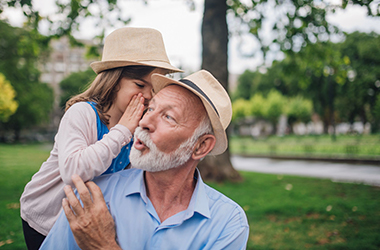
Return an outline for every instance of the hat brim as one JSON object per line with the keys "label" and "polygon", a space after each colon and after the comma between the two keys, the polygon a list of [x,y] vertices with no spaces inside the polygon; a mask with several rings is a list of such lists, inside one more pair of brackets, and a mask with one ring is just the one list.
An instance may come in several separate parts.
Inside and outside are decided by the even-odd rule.
{"label": "hat brim", "polygon": [[94,62],[90,64],[91,67],[97,75],[98,74],[105,70],[122,67],[135,65],[148,66],[164,69],[168,71],[167,73],[183,72],[183,71],[171,65],[166,62],[160,61],[137,61],[115,60],[110,60],[108,61],[100,61]]}
{"label": "hat brim", "polygon": [[200,98],[205,108],[212,125],[214,134],[216,138],[216,142],[214,148],[210,151],[209,155],[217,155],[221,154],[226,150],[228,146],[228,142],[226,133],[221,123],[218,115],[214,109],[202,94],[197,91],[191,87],[181,82],[165,76],[158,74],[152,74],[152,81],[154,88],[155,93],[158,93],[162,89],[169,85],[173,84],[181,86],[187,89],[193,93]]}

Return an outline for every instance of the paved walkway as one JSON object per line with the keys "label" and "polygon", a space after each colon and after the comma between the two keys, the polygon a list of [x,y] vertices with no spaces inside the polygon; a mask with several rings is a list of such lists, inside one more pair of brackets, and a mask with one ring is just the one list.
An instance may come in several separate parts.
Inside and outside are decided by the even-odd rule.
{"label": "paved walkway", "polygon": [[231,160],[236,170],[240,170],[257,172],[275,174],[293,175],[297,176],[312,177],[327,179],[338,182],[361,183],[371,185],[380,186],[380,166],[358,164],[340,163],[321,162],[315,161],[293,160],[278,160],[266,158],[251,158],[236,156],[232,156]]}

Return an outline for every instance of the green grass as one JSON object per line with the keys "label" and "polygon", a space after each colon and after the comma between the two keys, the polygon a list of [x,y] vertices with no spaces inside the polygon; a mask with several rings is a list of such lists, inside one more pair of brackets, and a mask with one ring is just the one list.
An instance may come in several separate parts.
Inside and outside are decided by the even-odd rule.
{"label": "green grass", "polygon": [[376,187],[354,184],[336,183],[326,180],[288,176],[263,174],[247,172],[241,172],[244,178],[244,182],[236,184],[237,183],[210,184],[215,188],[230,197],[242,206],[246,212],[250,226],[250,235],[247,249],[380,249],[380,188]]}
{"label": "green grass", "polygon": [[331,158],[355,158],[376,159],[380,161],[380,135],[343,135],[337,136],[335,141],[328,135],[318,135],[300,136],[288,135],[283,137],[273,136],[262,138],[253,139],[252,137],[242,137],[232,136],[230,139],[230,149],[233,154],[260,155],[294,156],[324,157]]}
{"label": "green grass", "polygon": [[[288,176],[241,172],[245,180],[240,183],[234,183],[210,184],[240,204],[246,211],[250,226],[250,235],[247,249],[380,249],[380,188],[365,185],[336,183],[326,180]],[[26,249],[22,233],[21,220],[19,216],[19,198],[25,185],[39,168],[41,164],[48,156],[52,145],[8,145],[0,144],[0,243],[0,249]]]}
{"label": "green grass", "polygon": [[30,180],[32,175],[38,170],[42,162],[48,158],[51,145],[48,146],[40,144],[30,145],[8,145],[0,144],[0,211],[0,243],[1,249],[26,249],[23,236],[19,207],[19,199],[26,183]]}

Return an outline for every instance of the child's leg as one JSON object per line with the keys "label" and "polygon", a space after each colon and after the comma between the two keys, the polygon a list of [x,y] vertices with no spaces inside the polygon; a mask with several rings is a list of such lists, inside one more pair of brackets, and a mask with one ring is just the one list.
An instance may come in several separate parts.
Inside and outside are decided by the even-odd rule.
{"label": "child's leg", "polygon": [[26,221],[22,220],[23,229],[24,235],[24,237],[28,250],[38,250],[44,240],[46,236],[43,235],[38,232],[29,226],[29,225]]}

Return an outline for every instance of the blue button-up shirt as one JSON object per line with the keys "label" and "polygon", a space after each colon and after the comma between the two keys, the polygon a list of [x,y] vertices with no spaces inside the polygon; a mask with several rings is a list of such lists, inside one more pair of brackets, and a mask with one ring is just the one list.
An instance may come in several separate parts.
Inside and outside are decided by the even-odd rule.
{"label": "blue button-up shirt", "polygon": [[[197,183],[191,199],[188,208],[161,222],[152,203],[147,196],[145,187],[143,171],[138,169],[128,169],[112,174],[98,177],[94,181],[102,190],[106,202],[115,221],[116,227],[117,241],[122,249],[197,249],[226,249],[237,250],[246,248],[249,232],[248,222],[244,211],[237,203],[205,184],[202,180],[197,169]],[[75,241],[63,211],[59,218],[43,243],[40,249],[79,249]]]}

